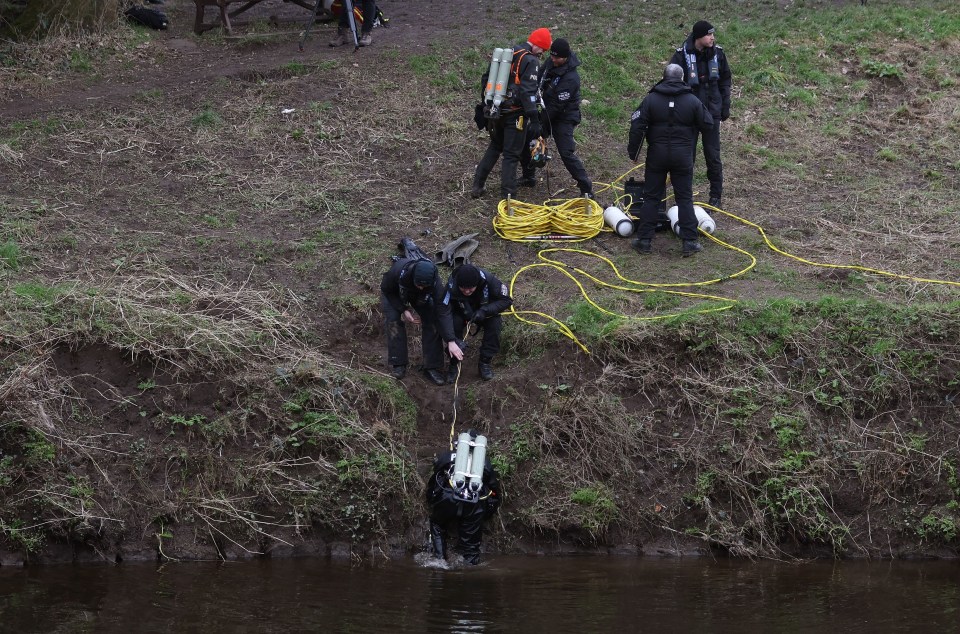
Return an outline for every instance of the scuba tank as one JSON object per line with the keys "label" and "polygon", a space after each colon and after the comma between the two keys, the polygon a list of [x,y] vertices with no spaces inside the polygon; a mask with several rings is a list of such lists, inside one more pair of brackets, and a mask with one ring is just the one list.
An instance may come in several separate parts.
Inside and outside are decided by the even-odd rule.
{"label": "scuba tank", "polygon": [[501,56],[504,49],[495,47],[491,60],[490,66],[488,71],[484,94],[484,104],[488,105],[492,104],[493,95]]}
{"label": "scuba tank", "polygon": [[469,471],[469,486],[472,493],[478,493],[483,485],[483,473],[486,460],[486,445],[487,441],[486,437],[482,435],[478,435],[473,442],[473,449],[471,453],[471,459]]}
{"label": "scuba tank", "polygon": [[[711,235],[716,230],[716,224],[714,220],[703,208],[698,205],[694,205],[694,210],[698,228]],[[666,213],[667,217],[674,232],[678,235],[680,234],[679,219],[679,212],[677,206],[671,206]]]}
{"label": "scuba tank", "polygon": [[511,66],[513,58],[513,48],[501,49],[500,61],[497,70],[491,107],[489,113],[488,118],[497,119],[500,115],[500,105],[504,100],[509,83]]}
{"label": "scuba tank", "polygon": [[454,465],[453,482],[454,487],[458,490],[462,490],[465,486],[469,468],[471,437],[469,433],[464,432],[459,435],[457,443],[456,454]]}
{"label": "scuba tank", "polygon": [[634,231],[634,227],[633,220],[628,217],[624,211],[615,205],[611,205],[604,210],[603,216],[605,223],[613,229],[620,237],[629,237]]}

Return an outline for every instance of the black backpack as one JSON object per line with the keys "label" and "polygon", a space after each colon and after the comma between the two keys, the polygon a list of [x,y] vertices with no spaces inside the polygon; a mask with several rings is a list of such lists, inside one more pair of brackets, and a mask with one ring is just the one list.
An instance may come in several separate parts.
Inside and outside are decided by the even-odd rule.
{"label": "black backpack", "polygon": [[124,15],[132,22],[157,30],[166,30],[168,26],[169,21],[165,13],[158,10],[140,6],[132,6],[125,11]]}

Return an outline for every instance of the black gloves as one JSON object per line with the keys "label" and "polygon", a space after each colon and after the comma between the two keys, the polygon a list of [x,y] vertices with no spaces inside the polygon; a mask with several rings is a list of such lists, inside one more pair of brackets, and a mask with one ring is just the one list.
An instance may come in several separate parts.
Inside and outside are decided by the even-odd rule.
{"label": "black gloves", "polygon": [[488,315],[483,307],[477,309],[473,314],[472,321],[475,323],[480,322],[486,319]]}
{"label": "black gloves", "polygon": [[546,110],[540,112],[539,118],[541,126],[541,130],[546,130],[541,136],[549,137],[551,133],[551,128],[552,128],[549,116]]}
{"label": "black gloves", "polygon": [[486,116],[484,109],[484,104],[481,102],[475,106],[474,121],[479,131],[486,129],[487,125],[487,121]]}
{"label": "black gloves", "polygon": [[730,114],[730,110],[729,107],[726,107],[722,109],[720,117],[720,122],[725,121],[729,118]]}
{"label": "black gloves", "polygon": [[542,127],[538,117],[539,116],[535,115],[529,118],[527,125],[528,138],[532,138],[534,139],[539,138],[542,134]]}

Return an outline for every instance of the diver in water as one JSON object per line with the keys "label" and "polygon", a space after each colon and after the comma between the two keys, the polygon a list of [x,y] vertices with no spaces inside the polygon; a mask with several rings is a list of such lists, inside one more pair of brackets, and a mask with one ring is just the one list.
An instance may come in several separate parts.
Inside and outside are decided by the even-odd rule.
{"label": "diver in water", "polygon": [[460,434],[454,451],[444,450],[436,454],[431,475],[427,483],[427,502],[430,509],[430,531],[432,552],[435,557],[446,560],[446,538],[448,530],[456,526],[458,537],[457,549],[467,564],[477,565],[480,561],[483,522],[497,511],[502,499],[498,475],[486,455],[486,438],[475,431]]}

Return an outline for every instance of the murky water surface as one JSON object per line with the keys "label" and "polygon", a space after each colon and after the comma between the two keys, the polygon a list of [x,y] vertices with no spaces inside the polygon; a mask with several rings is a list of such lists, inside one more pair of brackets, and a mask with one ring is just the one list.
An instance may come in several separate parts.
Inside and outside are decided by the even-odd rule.
{"label": "murky water surface", "polygon": [[838,632],[842,634],[886,632],[960,632],[960,562],[905,562],[776,564],[763,562],[581,557],[556,558],[492,557],[477,569],[447,570],[425,567],[413,558],[372,565],[320,560],[296,560],[229,563],[124,564],[119,566],[51,566],[22,570],[0,569],[0,632],[482,632]]}

